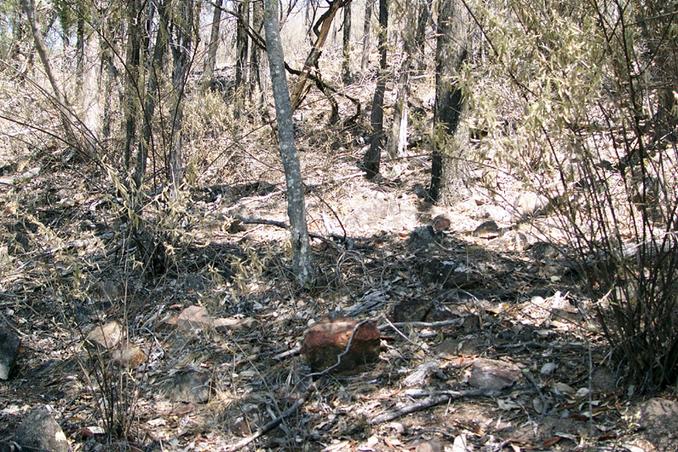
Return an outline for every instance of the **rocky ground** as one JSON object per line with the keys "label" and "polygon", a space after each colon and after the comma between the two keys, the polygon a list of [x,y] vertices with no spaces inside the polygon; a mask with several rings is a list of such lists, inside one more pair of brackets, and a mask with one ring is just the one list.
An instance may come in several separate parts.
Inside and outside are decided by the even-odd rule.
{"label": "rocky ground", "polygon": [[[416,148],[408,158],[384,164],[382,179],[366,181],[358,167],[364,143],[359,130],[330,129],[306,117],[304,123],[318,125],[301,132],[300,153],[306,178],[309,219],[318,281],[310,290],[297,291],[289,275],[284,188],[274,145],[260,145],[270,132],[266,130],[239,138],[243,153],[228,160],[232,173],[208,173],[163,216],[152,216],[166,200],[148,206],[150,224],[164,232],[165,271],[138,268],[128,253],[119,200],[104,175],[54,143],[1,148],[0,189],[2,212],[0,255],[0,450],[17,450],[17,444],[51,450],[231,450],[241,447],[266,450],[455,450],[678,450],[678,408],[675,389],[647,398],[619,381],[619,369],[611,368],[607,350],[567,250],[548,216],[537,215],[544,206],[538,196],[506,181],[501,196],[469,186],[460,202],[449,208],[433,207],[422,198],[429,164]],[[328,372],[311,368],[300,348],[307,328],[318,321],[347,318],[370,321],[379,334],[376,359]]]}

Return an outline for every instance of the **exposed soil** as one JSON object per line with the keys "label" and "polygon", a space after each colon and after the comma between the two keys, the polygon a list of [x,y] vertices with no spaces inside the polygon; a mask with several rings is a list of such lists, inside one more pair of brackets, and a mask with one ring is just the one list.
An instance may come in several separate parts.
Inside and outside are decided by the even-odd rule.
{"label": "exposed soil", "polygon": [[[298,137],[305,178],[310,230],[319,237],[312,242],[319,282],[307,290],[297,290],[289,274],[286,230],[272,223],[287,221],[283,180],[269,129],[242,135],[238,145],[246,152],[219,171],[205,173],[163,218],[152,214],[171,201],[161,197],[148,207],[150,230],[161,230],[166,259],[163,271],[135,267],[127,253],[120,201],[105,175],[55,143],[31,144],[21,149],[2,147],[0,190],[2,212],[0,259],[0,313],[21,337],[22,347],[11,380],[0,383],[0,441],[10,441],[18,423],[35,406],[49,403],[74,450],[226,450],[297,404],[279,425],[246,447],[274,450],[594,450],[676,450],[675,429],[661,430],[632,417],[644,399],[622,384],[617,369],[608,368],[607,348],[592,318],[589,302],[563,245],[545,243],[545,233],[557,238],[549,217],[526,218],[520,207],[521,189],[505,180],[501,198],[479,189],[463,191],[459,204],[446,208],[432,206],[422,197],[430,164],[424,150],[412,149],[408,158],[386,163],[378,180],[366,181],[357,165],[362,156],[361,131],[327,127],[323,117],[305,118]],[[353,372],[308,379],[309,368],[300,355],[284,353],[298,346],[308,325],[324,317],[374,318],[383,328],[380,360]],[[84,336],[95,326],[114,319],[126,326],[126,340],[143,350],[143,363],[131,370],[114,366],[111,357],[85,346]],[[106,435],[88,434],[86,427],[102,426],[101,394],[134,404],[129,440],[106,444]],[[468,374],[477,358],[488,358],[519,368],[518,380],[504,389],[475,391]],[[166,322],[192,304],[204,306],[212,317],[242,320],[238,327],[215,328],[203,326],[181,329]],[[441,393],[458,390],[442,402],[384,422],[376,422],[377,416]],[[207,375],[209,400],[172,395],[192,374]],[[443,214],[451,220],[451,228],[437,234],[426,228],[434,217]],[[418,366],[429,363],[432,370],[410,387],[405,382]],[[114,393],[103,391],[93,369],[103,366]],[[473,233],[477,227],[490,219],[498,225],[494,234]],[[659,395],[675,401],[675,391]],[[391,322],[418,322],[394,327]]]}

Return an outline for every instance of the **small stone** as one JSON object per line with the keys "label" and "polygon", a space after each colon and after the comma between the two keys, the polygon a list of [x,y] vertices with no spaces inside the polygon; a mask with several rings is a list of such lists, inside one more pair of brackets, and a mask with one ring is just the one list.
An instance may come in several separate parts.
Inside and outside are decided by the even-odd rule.
{"label": "small stone", "polygon": [[439,215],[432,219],[431,226],[434,233],[439,233],[448,230],[451,224],[451,220],[444,215]]}
{"label": "small stone", "polygon": [[129,345],[114,351],[111,356],[112,361],[126,368],[135,368],[144,363],[147,359],[146,355],[140,347],[135,345]]}
{"label": "small stone", "polygon": [[20,344],[20,338],[6,325],[0,324],[0,380],[7,380],[11,372],[19,350]]}
{"label": "small stone", "polygon": [[103,325],[96,326],[87,336],[87,341],[105,348],[110,349],[116,347],[121,342],[123,335],[122,326],[116,321],[111,321]]}
{"label": "small stone", "polygon": [[67,452],[69,449],[69,444],[67,439],[61,428],[54,418],[51,409],[46,406],[41,406],[31,411],[21,423],[17,429],[15,436],[15,441],[23,448],[27,450],[47,450],[53,452]]}
{"label": "small stone", "polygon": [[403,384],[408,387],[423,386],[428,380],[430,376],[440,371],[440,366],[439,362],[435,361],[431,361],[420,365],[403,380]]}
{"label": "small stone", "polygon": [[199,403],[204,403],[208,402],[210,395],[210,376],[206,373],[188,369],[179,371],[168,381],[165,383],[164,392],[170,400],[176,402]]}
{"label": "small stone", "polygon": [[[314,371],[322,371],[337,365],[338,358],[341,354],[341,362],[331,370],[344,371],[354,370],[358,365],[376,361],[379,357],[380,335],[376,322],[368,321],[361,324],[354,320],[343,318],[334,320],[327,320],[316,323],[308,329],[305,335],[302,347],[302,353],[306,358]],[[346,351],[350,339],[351,345],[348,351]]]}
{"label": "small stone", "polygon": [[500,234],[500,230],[496,222],[492,220],[490,220],[482,223],[474,230],[473,235],[480,238],[487,239],[492,239],[498,237]]}
{"label": "small stone", "polygon": [[550,362],[545,364],[541,367],[540,374],[543,376],[549,376],[553,374],[557,367],[556,363]]}
{"label": "small stone", "polygon": [[480,358],[473,361],[470,372],[467,376],[469,384],[480,389],[497,390],[503,389],[512,386],[521,378],[522,374],[519,368],[514,364],[496,360]]}

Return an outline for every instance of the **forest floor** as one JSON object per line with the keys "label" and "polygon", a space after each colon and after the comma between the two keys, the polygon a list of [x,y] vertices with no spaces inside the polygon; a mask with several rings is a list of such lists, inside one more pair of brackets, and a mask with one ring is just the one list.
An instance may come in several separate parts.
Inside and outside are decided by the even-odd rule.
{"label": "forest floor", "polygon": [[[431,164],[424,149],[411,149],[409,157],[384,163],[380,179],[367,181],[358,167],[365,145],[360,131],[327,126],[325,117],[308,112],[299,131],[299,146],[306,186],[310,232],[323,237],[312,241],[317,281],[311,289],[298,291],[288,270],[287,232],[275,222],[287,222],[284,181],[269,127],[240,137],[233,153],[216,137],[202,145],[228,156],[227,171],[207,173],[176,201],[160,200],[149,211],[162,204],[171,214],[150,218],[155,230],[163,230],[168,266],[155,276],[131,265],[126,257],[119,203],[106,175],[53,142],[0,147],[0,235],[0,314],[21,337],[22,347],[11,380],[0,383],[0,442],[9,441],[25,414],[39,404],[50,404],[74,450],[227,450],[275,418],[281,423],[245,447],[269,450],[494,450],[678,450],[678,417],[662,412],[663,402],[677,399],[674,390],[647,399],[620,382],[618,370],[610,367],[608,351],[564,243],[550,242],[557,223],[547,216],[532,215],[536,200],[509,181],[501,181],[501,196],[468,184],[459,203],[446,208],[429,205],[423,197]],[[294,351],[311,322],[344,316],[373,319],[383,328],[380,360],[349,373],[324,375],[312,381],[304,358]],[[127,369],[114,364],[115,359],[84,345],[89,330],[113,320],[124,324],[124,340],[142,352]],[[110,400],[131,420],[130,442],[104,445],[101,405]],[[190,306],[203,306],[211,317],[224,323],[193,321],[188,328],[177,327],[177,316]],[[451,219],[450,229],[433,235],[427,227],[438,214]],[[100,389],[104,379],[113,390]],[[411,413],[393,411],[408,406]]]}

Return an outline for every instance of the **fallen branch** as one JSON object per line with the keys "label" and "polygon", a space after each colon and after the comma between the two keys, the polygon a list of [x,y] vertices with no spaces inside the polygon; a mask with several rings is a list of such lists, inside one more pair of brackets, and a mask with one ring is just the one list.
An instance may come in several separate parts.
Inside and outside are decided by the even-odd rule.
{"label": "fallen branch", "polygon": [[276,418],[270,421],[250,436],[246,437],[234,444],[226,447],[224,450],[230,452],[240,450],[272,430],[281,424],[283,420],[295,413],[305,402],[313,389],[315,388],[315,383],[310,383],[303,395],[292,405]]}
{"label": "fallen branch", "polygon": [[[444,391],[427,393],[428,397],[422,400],[393,410],[387,411],[367,421],[370,425],[374,425],[390,421],[411,413],[422,410],[458,399],[472,397],[493,397],[501,394],[501,391],[493,390],[473,389],[458,391]],[[415,396],[420,396],[426,393],[414,393]]]}

